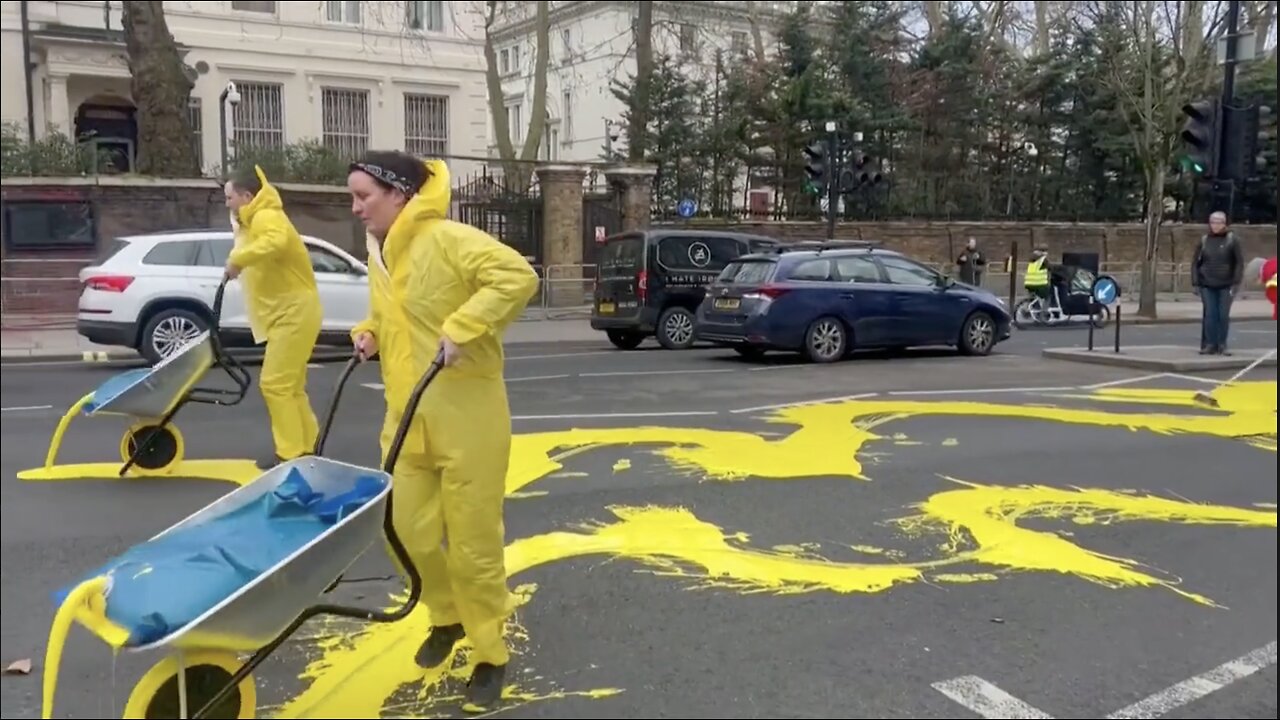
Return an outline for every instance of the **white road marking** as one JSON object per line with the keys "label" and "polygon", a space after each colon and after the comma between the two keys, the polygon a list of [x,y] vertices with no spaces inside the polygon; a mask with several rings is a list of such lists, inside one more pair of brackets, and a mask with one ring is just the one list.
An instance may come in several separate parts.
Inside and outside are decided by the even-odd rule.
{"label": "white road marking", "polygon": [[308,369],[323,369],[324,365],[317,363],[308,363]]}
{"label": "white road marking", "polygon": [[39,405],[37,406],[17,406],[0,408],[4,412],[28,411],[52,409],[53,405]]}
{"label": "white road marking", "polygon": [[1110,719],[1133,718],[1156,718],[1275,664],[1277,660],[1277,641],[1272,641],[1267,645],[1221,665],[1213,669],[1167,688],[1144,699],[1106,716]]}
{"label": "white road marking", "polygon": [[1163,376],[1168,378],[1177,379],[1213,385],[1217,385],[1222,384],[1220,380],[1210,378],[1206,378],[1177,373],[1164,373]]}
{"label": "white road marking", "polygon": [[984,718],[1048,719],[1052,720],[1052,716],[1025,703],[979,677],[970,675],[934,683],[932,687],[954,701]]}
{"label": "white road marking", "polygon": [[734,372],[734,369],[724,368],[706,369],[666,370],[644,371],[618,371],[583,373],[578,374],[577,377],[604,377],[627,376],[670,375],[697,374],[713,374]]}
{"label": "white road marking", "polygon": [[1054,387],[1025,387],[1003,388],[968,389],[924,390],[900,391],[893,391],[886,394],[893,396],[953,395],[978,394],[1010,393],[1060,392],[1081,389],[1076,386],[1056,386]]}
{"label": "white road marking", "polygon": [[505,381],[509,383],[559,379],[563,379],[573,377],[569,374],[559,374],[555,375],[531,376],[512,378],[506,378]]}
{"label": "white road marking", "polygon": [[367,388],[372,390],[376,390],[380,391],[385,389],[384,383],[361,383],[361,387]]}
{"label": "white road marking", "polygon": [[631,418],[664,417],[712,416],[719,415],[719,411],[675,411],[673,412],[609,413],[558,414],[540,415],[512,416],[512,420],[544,420],[577,419]]}
{"label": "white road marking", "polygon": [[729,412],[732,414],[743,414],[763,411],[796,407],[869,398],[877,395],[880,393],[863,393],[861,394],[825,398],[794,402],[752,407],[732,410]]}
{"label": "white road marking", "polygon": [[563,358],[580,357],[606,355],[616,355],[621,354],[620,351],[587,351],[589,352],[528,355],[505,356],[507,361],[524,360],[551,359]]}
{"label": "white road marking", "polygon": [[1100,389],[1131,384],[1164,377],[1166,373],[1155,373],[1136,377],[1082,386],[1082,389]]}

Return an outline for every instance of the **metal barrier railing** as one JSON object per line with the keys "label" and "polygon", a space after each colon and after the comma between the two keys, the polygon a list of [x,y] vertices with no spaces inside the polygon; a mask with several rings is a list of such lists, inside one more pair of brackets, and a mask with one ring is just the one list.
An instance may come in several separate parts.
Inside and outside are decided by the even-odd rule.
{"label": "metal barrier railing", "polygon": [[589,316],[592,307],[597,273],[595,264],[566,264],[546,266],[543,275],[541,294],[541,302],[542,313],[545,319],[560,319]]}

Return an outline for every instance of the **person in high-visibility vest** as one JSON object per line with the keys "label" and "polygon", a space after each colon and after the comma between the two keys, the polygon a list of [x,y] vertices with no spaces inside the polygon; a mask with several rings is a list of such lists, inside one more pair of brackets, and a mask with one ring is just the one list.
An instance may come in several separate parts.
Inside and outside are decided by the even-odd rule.
{"label": "person in high-visibility vest", "polygon": [[1028,292],[1041,298],[1047,310],[1051,302],[1051,278],[1047,252],[1042,249],[1037,249],[1033,251],[1032,260],[1028,265],[1024,280],[1024,287]]}

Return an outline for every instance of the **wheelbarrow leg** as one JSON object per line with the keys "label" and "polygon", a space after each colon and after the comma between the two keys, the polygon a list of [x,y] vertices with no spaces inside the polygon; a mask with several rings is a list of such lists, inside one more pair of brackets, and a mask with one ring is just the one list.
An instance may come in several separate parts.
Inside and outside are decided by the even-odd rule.
{"label": "wheelbarrow leg", "polygon": [[189,717],[188,710],[187,679],[186,666],[184,654],[179,651],[176,656],[178,673],[177,678],[179,702],[179,717],[184,720]]}
{"label": "wheelbarrow leg", "polygon": [[134,451],[118,473],[118,477],[124,477],[127,473],[149,448],[171,421],[181,407],[187,403],[185,398],[176,404],[174,408],[165,415],[158,424],[147,433],[145,439],[135,443]]}

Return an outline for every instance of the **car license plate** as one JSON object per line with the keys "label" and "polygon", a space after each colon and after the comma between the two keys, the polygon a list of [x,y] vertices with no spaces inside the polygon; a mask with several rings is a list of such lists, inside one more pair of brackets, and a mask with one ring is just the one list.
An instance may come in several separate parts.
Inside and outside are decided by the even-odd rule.
{"label": "car license plate", "polygon": [[734,299],[728,298],[719,298],[714,301],[714,306],[716,309],[727,310],[732,310],[740,308],[740,300],[735,298]]}
{"label": "car license plate", "polygon": [[616,309],[615,303],[605,302],[601,302],[599,306],[599,311],[602,313],[614,313]]}

